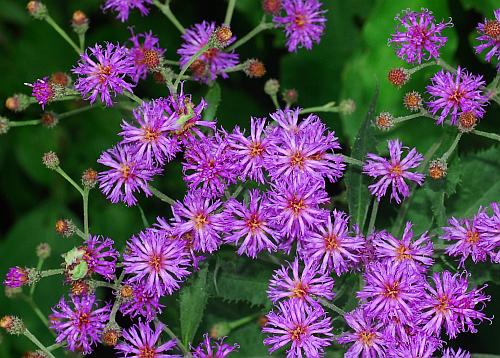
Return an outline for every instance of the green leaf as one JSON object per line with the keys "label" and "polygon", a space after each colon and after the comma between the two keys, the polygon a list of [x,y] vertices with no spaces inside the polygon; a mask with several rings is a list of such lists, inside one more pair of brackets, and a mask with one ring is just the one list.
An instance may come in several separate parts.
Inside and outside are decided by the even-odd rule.
{"label": "green leaf", "polygon": [[[367,217],[367,213],[371,198],[368,189],[368,178],[362,174],[361,169],[350,165],[346,175],[346,183],[349,209],[352,219],[362,230]],[[375,149],[377,142],[375,134],[375,130],[372,123],[374,116],[378,95],[378,88],[372,98],[371,103],[363,124],[360,129],[355,139],[351,156],[356,159],[363,160],[368,152]]]}
{"label": "green leaf", "polygon": [[218,83],[215,82],[210,88],[205,97],[206,102],[207,101],[208,105],[203,115],[203,120],[213,121],[215,116],[217,112],[218,107],[221,101],[221,89]]}
{"label": "green leaf", "polygon": [[180,294],[180,311],[181,333],[182,341],[186,346],[192,341],[202,320],[208,296],[207,287],[207,279],[208,267],[204,266],[191,281],[190,285],[184,287]]}
{"label": "green leaf", "polygon": [[471,355],[471,358],[500,358],[500,355],[492,354],[485,354],[475,353]]}

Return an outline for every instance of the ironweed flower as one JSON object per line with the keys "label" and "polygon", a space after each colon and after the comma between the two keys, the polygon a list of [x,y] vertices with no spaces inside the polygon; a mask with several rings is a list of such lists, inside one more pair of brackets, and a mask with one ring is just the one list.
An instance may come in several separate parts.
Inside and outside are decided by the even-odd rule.
{"label": "ironweed flower", "polygon": [[160,298],[156,293],[152,293],[147,290],[145,284],[140,282],[138,283],[132,283],[125,285],[126,288],[131,290],[130,297],[125,297],[122,304],[120,306],[120,312],[133,318],[138,316],[142,317],[148,322],[154,319],[162,311],[163,305],[158,302]]}
{"label": "ironweed flower", "polygon": [[[486,50],[485,60],[490,63],[492,59],[496,57],[497,60],[500,60],[500,9],[496,9],[494,12],[495,19],[485,19],[483,23],[479,23],[477,27],[477,31],[479,34],[479,36],[475,38],[481,43],[474,47],[477,54],[481,53]],[[500,70],[500,61],[497,65],[497,70]]]}
{"label": "ironweed flower", "polygon": [[106,1],[103,7],[103,11],[112,10],[117,12],[116,18],[123,22],[128,21],[128,17],[131,10],[136,9],[143,15],[148,15],[149,11],[146,5],[150,5],[154,2],[151,0],[106,0]]}
{"label": "ironweed flower", "polygon": [[159,46],[159,39],[152,34],[152,32],[135,34],[132,28],[130,29],[132,37],[128,39],[132,42],[133,46],[129,51],[129,55],[133,59],[135,73],[131,76],[135,82],[146,78],[148,70],[157,68],[160,64],[160,60],[166,51]]}
{"label": "ironweed flower", "polygon": [[32,84],[26,84],[32,88],[32,95],[37,101],[41,106],[43,110],[46,104],[50,102],[54,99],[56,92],[53,84],[49,80],[47,76],[43,78],[38,80]]}
{"label": "ironweed flower", "polygon": [[100,236],[96,236],[90,235],[81,248],[84,252],[82,258],[88,264],[88,274],[94,273],[94,272],[104,277],[108,280],[112,280],[115,276],[116,261],[119,255],[118,251],[113,247],[114,241],[109,238],[107,238]]}
{"label": "ironweed flower", "polygon": [[239,348],[238,344],[231,345],[224,342],[224,338],[219,339],[212,342],[208,334],[203,334],[203,341],[196,347],[192,348],[191,355],[192,353],[193,358],[213,358],[211,357],[220,358],[224,358],[228,356]]}

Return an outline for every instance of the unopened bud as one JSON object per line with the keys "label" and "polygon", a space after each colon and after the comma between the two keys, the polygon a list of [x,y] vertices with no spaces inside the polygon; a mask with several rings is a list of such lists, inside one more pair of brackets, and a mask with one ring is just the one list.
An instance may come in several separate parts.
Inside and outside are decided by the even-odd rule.
{"label": "unopened bud", "polygon": [[159,52],[155,50],[151,49],[149,50],[143,50],[143,55],[142,62],[149,70],[154,71],[158,69],[160,65],[161,61],[161,57]]}
{"label": "unopened bud", "polygon": [[97,182],[97,173],[94,169],[90,168],[84,171],[82,175],[82,182],[83,186],[89,189],[90,189],[94,188]]}
{"label": "unopened bud", "polygon": [[23,321],[19,318],[15,316],[5,316],[0,319],[0,327],[6,330],[8,334],[16,335],[20,335],[24,333],[25,329],[25,327]]}
{"label": "unopened bud", "polygon": [[409,71],[403,68],[394,68],[396,69],[391,69],[388,73],[387,77],[389,82],[395,86],[400,87],[407,83],[410,79],[410,75]]}
{"label": "unopened bud", "polygon": [[375,119],[375,124],[378,129],[385,131],[389,130],[393,125],[393,115],[387,112],[381,112]]}
{"label": "unopened bud", "polygon": [[285,89],[282,93],[283,102],[284,100],[288,106],[290,106],[294,104],[298,101],[298,91],[295,89]]}
{"label": "unopened bud", "polygon": [[54,128],[58,123],[58,116],[53,112],[44,112],[41,117],[41,123],[47,128]]}
{"label": "unopened bud", "polygon": [[211,327],[209,333],[210,337],[215,339],[224,337],[228,335],[231,331],[231,327],[229,323],[227,322],[218,322]]}
{"label": "unopened bud", "polygon": [[276,95],[279,91],[280,85],[278,80],[274,79],[269,79],[265,84],[264,88],[264,92],[269,95],[272,96]]}
{"label": "unopened bud", "polygon": [[73,13],[71,23],[73,30],[78,34],[83,34],[88,30],[89,26],[89,20],[84,12],[80,10],[78,10]]}
{"label": "unopened bud", "polygon": [[280,11],[282,4],[281,5],[281,0],[263,0],[262,2],[262,6],[265,13],[274,15],[278,13]]}
{"label": "unopened bud", "polygon": [[48,356],[43,352],[44,351],[38,350],[34,352],[33,351],[24,353],[22,357],[23,358],[48,358]]}
{"label": "unopened bud", "polygon": [[20,287],[11,287],[5,286],[5,288],[4,293],[7,298],[11,299],[15,299],[21,296],[22,292],[22,288]]}
{"label": "unopened bud", "polygon": [[403,102],[404,106],[411,111],[419,111],[422,107],[422,103],[423,103],[421,95],[417,92],[416,91],[412,91],[407,93],[404,97]]}
{"label": "unopened bud", "polygon": [[30,104],[30,97],[24,94],[16,94],[6,99],[5,104],[6,108],[14,112],[20,112],[25,110]]}
{"label": "unopened bud", "polygon": [[264,64],[260,61],[256,59],[250,59],[245,62],[245,65],[243,69],[243,70],[248,77],[253,78],[259,78],[264,76],[266,72],[266,69]]}
{"label": "unopened bud", "polygon": [[203,77],[206,73],[207,69],[207,65],[203,60],[199,59],[197,59],[191,64],[189,68],[195,77]]}
{"label": "unopened bud", "polygon": [[70,219],[60,219],[56,221],[55,226],[55,231],[59,234],[65,237],[69,237],[73,235],[75,233],[76,229],[75,225],[73,223]]}
{"label": "unopened bud", "polygon": [[65,73],[63,72],[56,72],[51,74],[50,78],[50,82],[54,84],[58,85],[62,87],[68,87],[71,83],[71,77]]}
{"label": "unopened bud", "polygon": [[56,153],[52,151],[49,151],[43,155],[42,160],[43,164],[49,169],[55,170],[55,169],[59,167],[60,162],[58,157]]}
{"label": "unopened bud", "polygon": [[258,318],[257,322],[259,326],[263,327],[267,324],[268,320],[269,319],[265,316],[263,315]]}
{"label": "unopened bud", "polygon": [[133,294],[133,287],[129,285],[123,285],[120,289],[119,294],[120,298],[121,298],[124,300],[128,300],[132,298]]}
{"label": "unopened bud", "polygon": [[0,115],[0,136],[1,134],[5,134],[9,131],[10,127],[10,122],[8,118],[2,117]]}
{"label": "unopened bud", "polygon": [[430,177],[435,180],[439,180],[447,176],[447,163],[440,159],[436,159],[438,160],[432,160],[429,164],[429,177]]}
{"label": "unopened bud", "polygon": [[108,327],[104,329],[102,336],[102,342],[106,345],[108,346],[113,347],[117,344],[118,340],[121,336],[121,331],[118,326],[114,327]]}
{"label": "unopened bud", "polygon": [[471,132],[476,127],[478,120],[477,116],[472,112],[471,111],[467,111],[460,114],[459,119],[458,128],[460,132],[464,133]]}
{"label": "unopened bud", "polygon": [[47,18],[48,12],[46,7],[42,2],[38,1],[29,1],[26,7],[30,15],[39,20],[43,20]]}
{"label": "unopened bud", "polygon": [[223,25],[217,28],[216,28],[212,37],[213,39],[214,47],[219,48],[221,49],[226,47],[231,39],[232,37],[232,32],[228,26]]}
{"label": "unopened bud", "polygon": [[79,280],[71,283],[71,288],[70,290],[73,295],[78,296],[82,296],[86,295],[92,291],[89,284],[85,281],[83,280]]}
{"label": "unopened bud", "polygon": [[339,112],[342,114],[347,116],[350,115],[355,112],[356,108],[356,104],[354,100],[352,99],[345,99],[347,100],[342,100],[339,104]]}
{"label": "unopened bud", "polygon": [[41,243],[37,246],[36,250],[36,254],[39,258],[44,260],[51,256],[51,248],[49,244],[47,243]]}

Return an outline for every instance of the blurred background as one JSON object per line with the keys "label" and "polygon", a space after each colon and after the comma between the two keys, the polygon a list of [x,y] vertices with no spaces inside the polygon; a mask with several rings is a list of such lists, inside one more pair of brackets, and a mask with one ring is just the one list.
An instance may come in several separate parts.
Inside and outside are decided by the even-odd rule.
{"label": "blurred background", "polygon": [[[431,9],[437,20],[453,18],[454,27],[443,32],[449,41],[441,52],[444,59],[452,65],[460,65],[490,82],[496,73],[494,66],[474,54],[475,25],[486,17],[492,18],[496,0],[430,0],[426,1],[356,0],[324,0],[328,21],[326,31],[320,43],[310,51],[302,50],[289,54],[284,47],[285,38],[280,30],[267,31],[238,49],[240,59],[257,58],[266,63],[267,75],[260,79],[249,79],[242,73],[233,73],[228,80],[220,81],[221,99],[216,118],[229,131],[236,125],[248,127],[250,116],[263,117],[273,110],[272,102],[262,89],[267,78],[278,78],[283,89],[294,88],[299,92],[298,106],[307,107],[353,98],[358,108],[354,114],[344,117],[334,113],[322,113],[321,117],[339,138],[345,151],[349,153],[377,86],[381,88],[375,111],[388,111],[397,116],[409,114],[402,104],[402,95],[411,90],[422,91],[437,67],[431,66],[419,72],[401,90],[391,86],[385,78],[389,69],[405,65],[387,45],[387,40],[395,25],[394,16],[403,9],[418,10],[423,7]],[[59,156],[62,168],[76,181],[87,168],[101,169],[95,161],[102,152],[117,142],[122,118],[130,118],[129,112],[95,106],[92,110],[64,119],[53,130],[40,126],[13,128],[0,139],[0,277],[4,277],[9,266],[36,266],[35,247],[41,242],[49,242],[54,252],[46,264],[46,268],[58,266],[62,253],[77,245],[78,238],[60,238],[54,231],[55,221],[60,218],[72,218],[77,224],[81,223],[81,199],[78,193],[57,174],[46,169],[40,161],[43,153],[53,149]],[[22,0],[0,0],[0,103],[15,93],[31,93],[24,84],[58,71],[68,72],[77,60],[75,53],[46,23],[30,18]],[[118,22],[112,13],[102,14],[100,0],[81,0],[77,1],[45,0],[53,18],[71,34],[70,19],[74,10],[83,10],[91,20],[86,45],[106,41],[124,43],[131,35],[127,27],[133,25],[136,33],[152,30],[159,38],[168,60],[178,60],[176,50],[180,44],[179,32],[156,8],[146,18],[133,11],[127,23]],[[456,166],[463,167],[456,192],[451,193],[446,203],[448,215],[472,215],[478,207],[500,198],[500,153],[494,141],[469,135],[461,139]],[[90,224],[92,232],[113,238],[120,250],[129,236],[143,229],[139,208],[110,204],[97,189],[90,193]],[[237,299],[210,297],[196,341],[217,322],[236,319],[245,314],[254,314],[267,309],[264,297],[254,297],[246,302]],[[406,122],[392,132],[380,134],[380,139],[400,137],[403,143],[424,153],[440,138],[445,129],[437,126],[429,119],[422,118]],[[185,27],[203,20],[222,22],[227,4],[225,0],[174,0],[171,8]],[[498,321],[492,324],[482,323],[477,334],[461,334],[449,344],[474,352],[500,354],[500,331]],[[489,283],[485,293],[492,295],[492,302],[484,309],[488,316],[500,316],[500,271],[492,265],[478,265],[470,269],[476,284]],[[240,357],[266,356],[258,324],[256,319],[230,334],[229,342],[240,342]],[[53,339],[23,299],[9,300],[0,292],[0,315],[17,313],[44,343]],[[262,15],[261,0],[238,0],[232,23],[233,34],[240,37],[257,25]],[[164,176],[157,179],[154,184],[171,197],[182,198],[186,189],[181,176],[181,163],[178,159],[167,166]],[[37,287],[36,301],[46,315],[66,290],[56,278],[49,278]],[[34,348],[25,337],[1,336],[0,357],[19,357],[26,351]],[[140,203],[150,224],[159,215],[169,217],[170,213],[161,201],[140,197]],[[419,235],[426,227],[431,216],[425,197],[409,214]],[[167,89],[150,78],[138,85],[136,94],[144,98],[167,96]],[[498,106],[491,105],[477,129],[498,133]],[[0,105],[0,114],[14,120],[39,119],[42,112],[38,105],[33,105],[25,112],[14,114]],[[175,331],[179,326],[177,298],[166,301],[164,318]],[[391,224],[396,212],[394,207],[385,202],[379,214],[381,228]],[[240,259],[227,268],[250,276],[256,274],[249,260]],[[328,188],[342,209],[346,207],[343,183]],[[185,88],[198,99],[207,94],[207,87],[189,81]],[[47,109],[60,114],[83,104],[63,102],[49,105]],[[95,352],[92,356],[110,356],[105,348]],[[337,345],[328,355],[337,356],[343,353]],[[378,147],[382,150],[386,143],[383,139]],[[488,189],[488,196],[481,195]]]}

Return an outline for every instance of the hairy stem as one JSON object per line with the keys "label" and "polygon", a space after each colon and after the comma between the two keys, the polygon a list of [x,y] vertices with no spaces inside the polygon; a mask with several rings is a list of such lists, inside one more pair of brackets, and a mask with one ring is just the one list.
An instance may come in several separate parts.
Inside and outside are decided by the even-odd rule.
{"label": "hairy stem", "polygon": [[55,170],[58,173],[70,183],[83,197],[84,193],[84,192],[82,188],[70,177],[69,176],[62,168],[58,166]]}
{"label": "hairy stem", "polygon": [[363,166],[363,162],[357,159],[353,158],[349,156],[344,155],[340,155],[345,162],[347,163],[361,167]]}
{"label": "hairy stem", "polygon": [[367,235],[369,235],[372,231],[374,229],[377,215],[379,206],[379,201],[377,198],[373,198],[373,202],[371,214],[368,228]]}
{"label": "hairy stem", "polygon": [[339,112],[339,107],[335,106],[336,102],[330,102],[322,106],[311,107],[300,110],[300,114],[314,113],[317,112]]}
{"label": "hairy stem", "polygon": [[24,332],[23,331],[24,336],[25,336],[40,349],[49,357],[51,358],[55,358],[55,357],[39,340],[26,328]]}
{"label": "hairy stem", "polygon": [[490,139],[495,140],[500,142],[500,135],[499,135],[495,133],[490,133],[482,131],[476,130],[474,130],[470,133],[480,136],[485,137]]}
{"label": "hairy stem", "polygon": [[142,104],[143,102],[143,100],[131,92],[125,90],[123,94],[127,97],[139,104]]}
{"label": "hairy stem", "polygon": [[456,148],[459,142],[462,135],[462,134],[463,133],[459,132],[456,137],[454,141],[450,147],[443,155],[440,159],[445,162],[446,162]]}
{"label": "hairy stem", "polygon": [[48,24],[57,32],[58,32],[61,37],[76,51],[79,56],[81,54],[81,50],[69,36],[49,15],[47,15],[45,19]]}
{"label": "hairy stem", "polygon": [[347,313],[346,312],[334,304],[330,302],[329,302],[323,298],[317,298],[321,305],[322,305],[328,308],[342,316],[343,316]]}
{"label": "hairy stem", "polygon": [[171,198],[154,187],[150,185],[148,187],[153,195],[159,199],[171,205],[175,204],[175,200]]}
{"label": "hairy stem", "polygon": [[230,25],[235,6],[236,0],[229,0],[226,12],[224,23],[224,25],[229,27]]}
{"label": "hairy stem", "polygon": [[26,126],[37,125],[41,123],[41,120],[37,119],[38,120],[34,120],[16,121],[9,121],[9,126],[12,127],[17,127]]}
{"label": "hairy stem", "polygon": [[[192,354],[191,353],[181,341],[168,326],[163,324],[163,330],[170,338],[175,340],[177,345],[182,352],[185,358],[186,357],[192,358]],[[158,319],[154,319],[157,324],[161,323]]]}
{"label": "hairy stem", "polygon": [[264,15],[261,22],[256,27],[243,37],[232,45],[227,48],[226,51],[227,52],[234,50],[247,42],[262,31],[273,28],[275,26],[271,23],[266,23],[265,21],[265,17]]}
{"label": "hairy stem", "polygon": [[169,1],[164,4],[157,0],[153,0],[153,4],[158,7],[158,8],[179,31],[182,35],[183,34],[187,31],[185,29],[179,21],[175,16],[171,10],[169,5]]}
{"label": "hairy stem", "polygon": [[199,49],[185,65],[181,70],[176,79],[173,86],[175,91],[176,92],[182,77],[190,66],[206,51],[210,48],[210,45],[208,41],[203,47]]}
{"label": "hairy stem", "polygon": [[89,192],[89,188],[85,187],[82,194],[83,202],[83,209],[84,229],[84,235],[86,241],[89,237],[89,223],[88,204]]}

